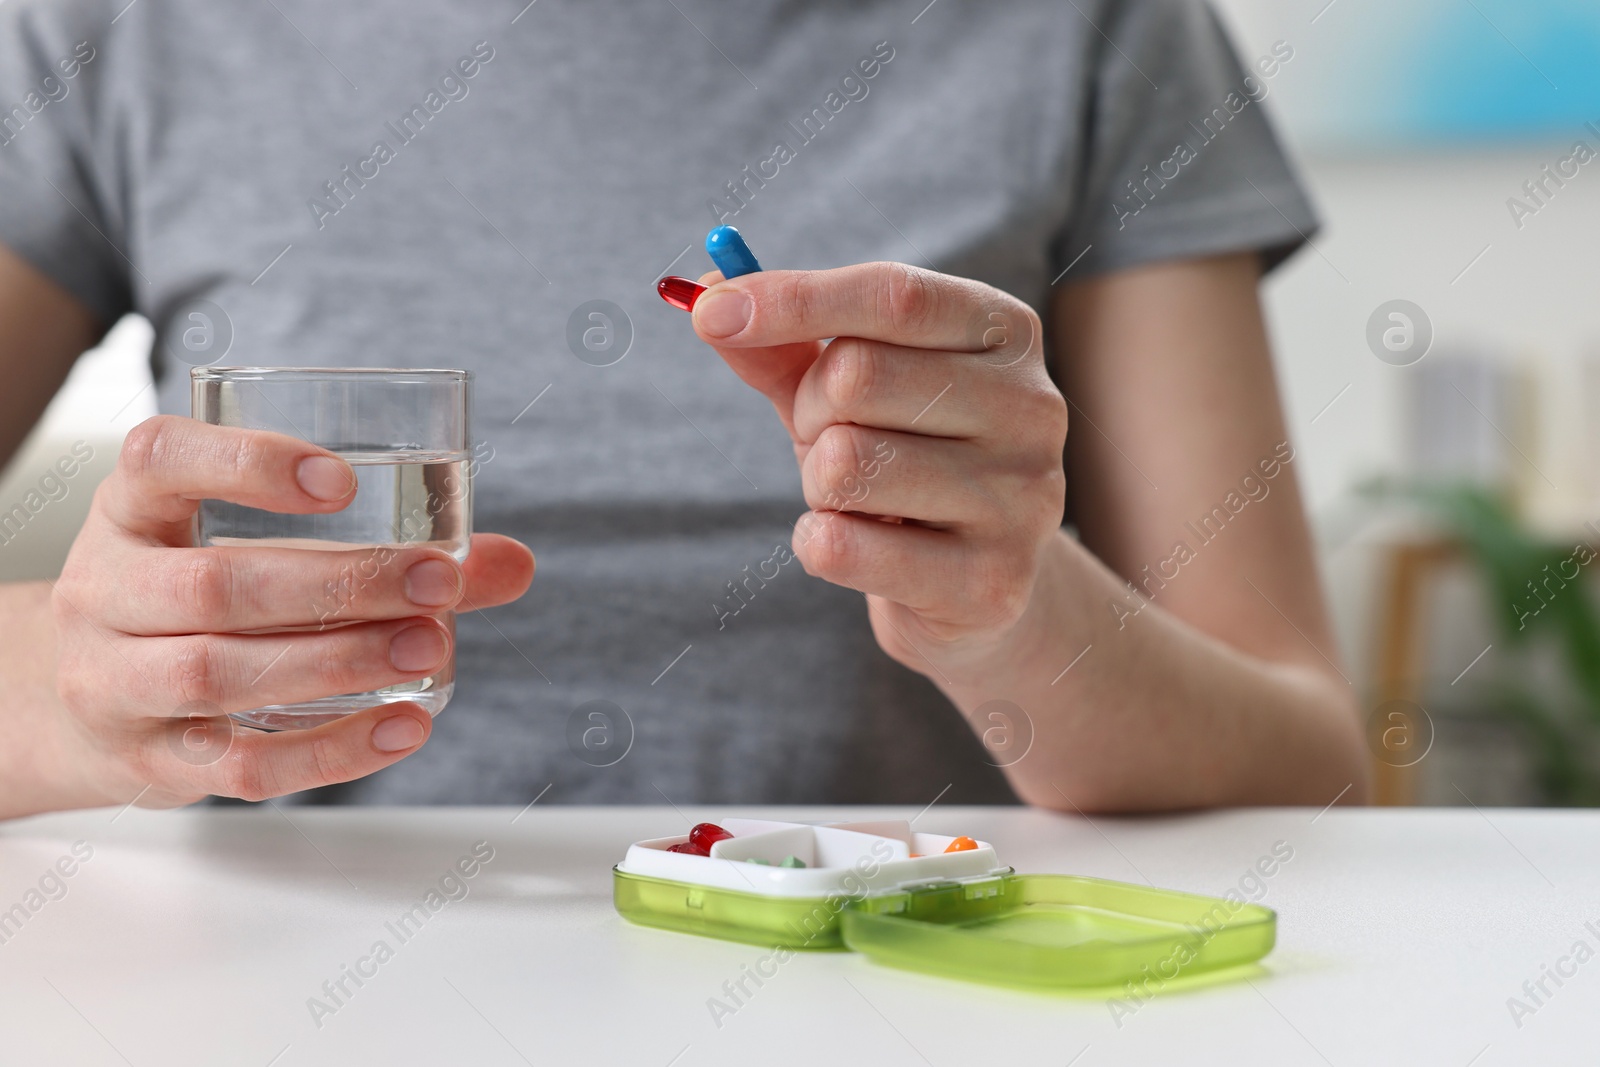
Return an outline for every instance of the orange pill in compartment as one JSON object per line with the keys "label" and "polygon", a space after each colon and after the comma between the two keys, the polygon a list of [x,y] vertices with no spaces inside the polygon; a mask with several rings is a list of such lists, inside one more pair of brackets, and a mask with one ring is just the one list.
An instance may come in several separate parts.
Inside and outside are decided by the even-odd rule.
{"label": "orange pill in compartment", "polygon": [[965,836],[958,836],[951,841],[944,851],[947,853],[972,850],[979,848],[978,843],[972,838]]}

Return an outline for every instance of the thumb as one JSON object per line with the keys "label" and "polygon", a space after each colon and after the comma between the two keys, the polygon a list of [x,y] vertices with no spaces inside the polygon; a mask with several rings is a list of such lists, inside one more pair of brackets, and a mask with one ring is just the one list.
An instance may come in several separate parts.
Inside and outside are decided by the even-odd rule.
{"label": "thumb", "polygon": [[692,314],[695,332],[720,355],[741,380],[768,398],[791,437],[798,443],[792,418],[795,395],[804,376],[823,351],[822,341],[803,341],[768,347],[718,347],[715,338],[730,336],[738,332],[749,317],[751,306],[748,295],[735,289],[718,289],[716,284],[724,280],[720,272],[713,271],[698,278],[700,283],[709,287],[695,302]]}

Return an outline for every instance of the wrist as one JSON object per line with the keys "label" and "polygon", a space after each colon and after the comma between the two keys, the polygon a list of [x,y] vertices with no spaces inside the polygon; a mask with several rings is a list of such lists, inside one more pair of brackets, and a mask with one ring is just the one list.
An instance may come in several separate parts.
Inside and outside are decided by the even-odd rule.
{"label": "wrist", "polygon": [[118,806],[127,803],[142,786],[129,786],[122,780],[125,776],[107,756],[107,752],[61,702],[52,691],[39,724],[40,754],[34,773],[32,799],[38,812]]}
{"label": "wrist", "polygon": [[1098,589],[1104,580],[1089,563],[1085,549],[1059,530],[1042,544],[1034,580],[1025,609],[1008,628],[991,634],[977,635],[950,647],[948,658],[940,660],[941,675],[934,678],[962,708],[990,699],[1049,687],[1062,671],[1092,643],[1094,596],[1088,591]]}
{"label": "wrist", "polygon": [[93,749],[82,740],[59,696],[56,681],[56,631],[51,608],[48,582],[0,584],[0,678],[9,692],[0,720],[0,818],[11,818],[51,811],[107,805],[116,802],[99,786],[90,766]]}

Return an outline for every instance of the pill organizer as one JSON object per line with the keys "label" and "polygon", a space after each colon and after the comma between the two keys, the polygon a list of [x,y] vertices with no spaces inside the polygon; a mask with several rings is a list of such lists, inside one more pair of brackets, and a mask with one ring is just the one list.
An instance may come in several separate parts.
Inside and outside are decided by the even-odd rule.
{"label": "pill organizer", "polygon": [[[1259,960],[1275,945],[1276,914],[1256,904],[1079,876],[1020,874],[1001,864],[991,843],[967,840],[948,852],[956,837],[913,831],[906,821],[851,822],[820,825],[726,818],[719,825],[733,836],[712,843],[706,856],[667,851],[688,841],[686,836],[637,841],[614,871],[614,901],[619,914],[638,924],[789,950],[851,949],[884,964],[993,984],[1047,989],[1119,986],[1129,981],[1158,982]],[[786,857],[804,866],[780,866]]]}

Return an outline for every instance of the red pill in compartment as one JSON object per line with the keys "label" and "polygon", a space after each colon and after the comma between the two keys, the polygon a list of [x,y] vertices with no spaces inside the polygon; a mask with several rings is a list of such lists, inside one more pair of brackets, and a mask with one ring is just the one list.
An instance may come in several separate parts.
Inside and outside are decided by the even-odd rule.
{"label": "red pill in compartment", "polygon": [[690,830],[689,842],[696,847],[704,850],[708,854],[711,847],[716,842],[732,838],[732,834],[718,825],[710,823],[698,823]]}
{"label": "red pill in compartment", "polygon": [[687,841],[674,844],[667,847],[666,851],[674,853],[687,854],[705,857],[709,855],[707,850]]}
{"label": "red pill in compartment", "polygon": [[698,297],[706,291],[707,287],[687,278],[675,276],[667,276],[658,281],[658,293],[664,300],[683,311],[691,311]]}

